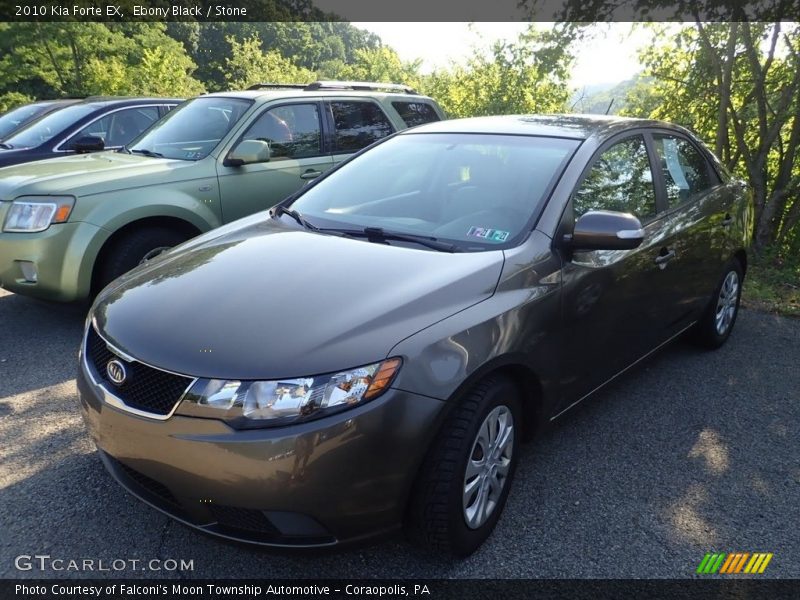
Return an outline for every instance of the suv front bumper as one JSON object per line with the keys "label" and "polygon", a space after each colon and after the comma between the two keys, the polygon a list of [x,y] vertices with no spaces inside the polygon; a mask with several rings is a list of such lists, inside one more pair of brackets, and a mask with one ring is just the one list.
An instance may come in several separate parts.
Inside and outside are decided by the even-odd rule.
{"label": "suv front bumper", "polygon": [[[66,302],[88,298],[90,291],[93,260],[101,229],[93,224],[79,222],[51,225],[45,232],[23,233],[0,232],[0,286],[9,291],[46,300]],[[30,277],[31,269],[35,274],[34,281]],[[4,214],[0,214],[0,225],[4,220]],[[0,212],[5,213],[7,206]]]}

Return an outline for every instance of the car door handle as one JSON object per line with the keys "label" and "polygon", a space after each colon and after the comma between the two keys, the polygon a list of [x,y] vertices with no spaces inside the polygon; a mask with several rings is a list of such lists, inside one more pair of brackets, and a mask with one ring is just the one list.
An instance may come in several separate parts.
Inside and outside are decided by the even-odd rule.
{"label": "car door handle", "polygon": [[320,171],[318,171],[310,169],[300,175],[300,178],[306,180],[313,179],[321,175],[323,173]]}
{"label": "car door handle", "polygon": [[670,249],[669,251],[664,254],[660,254],[654,259],[655,264],[659,265],[662,269],[666,267],[667,263],[671,260],[677,256],[674,250]]}
{"label": "car door handle", "polygon": [[732,225],[734,221],[733,217],[729,214],[726,214],[726,215],[723,221],[721,221],[721,226],[724,227],[728,227]]}

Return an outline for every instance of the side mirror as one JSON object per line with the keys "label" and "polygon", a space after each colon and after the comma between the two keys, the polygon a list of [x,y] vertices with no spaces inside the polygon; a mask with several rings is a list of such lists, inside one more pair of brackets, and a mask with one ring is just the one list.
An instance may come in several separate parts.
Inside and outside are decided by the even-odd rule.
{"label": "side mirror", "polygon": [[84,136],[77,139],[70,147],[77,153],[87,153],[99,151],[103,151],[105,148],[104,140],[102,138],[95,136]]}
{"label": "side mirror", "polygon": [[268,162],[271,157],[270,144],[262,140],[243,140],[229,153],[224,162],[224,166],[238,167],[248,164]]}
{"label": "side mirror", "polygon": [[576,250],[622,250],[636,248],[642,243],[645,233],[639,220],[631,214],[612,211],[589,211],[583,215],[576,221],[573,233],[568,242],[571,249]]}

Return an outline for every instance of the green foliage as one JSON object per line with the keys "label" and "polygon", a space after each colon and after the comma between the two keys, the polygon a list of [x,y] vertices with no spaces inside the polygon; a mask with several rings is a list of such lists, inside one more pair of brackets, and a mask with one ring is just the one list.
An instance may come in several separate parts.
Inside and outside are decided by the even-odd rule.
{"label": "green foliage", "polygon": [[357,81],[372,81],[390,83],[402,83],[417,88],[421,82],[420,69],[421,61],[403,62],[394,50],[386,46],[381,46],[377,48],[363,48],[355,50],[352,60],[348,63],[341,61],[328,61],[320,70],[320,77],[326,79],[335,79]]}
{"label": "green foliage", "polygon": [[0,95],[0,114],[1,114],[19,106],[32,102],[34,98],[15,92],[7,92],[7,93]]}
{"label": "green foliage", "polygon": [[196,66],[185,53],[180,43],[166,35],[164,24],[154,23],[107,24],[97,23],[55,22],[51,23],[28,23],[0,24],[0,90],[14,88],[28,95],[37,97],[82,96],[101,94],[166,95],[184,96],[196,94],[203,90],[203,85],[190,76]]}
{"label": "green foliage", "polygon": [[630,115],[664,119],[679,123],[693,130],[706,140],[729,169],[748,182],[753,190],[756,209],[754,233],[756,245],[759,251],[776,242],[783,254],[800,252],[800,102],[800,28],[795,23],[722,23],[688,26],[675,33],[661,27],[654,27],[655,43],[642,53],[641,58],[653,80],[649,89],[636,89],[629,93],[625,112]]}
{"label": "green foliage", "polygon": [[249,86],[256,83],[308,83],[314,80],[315,75],[312,71],[298,66],[275,50],[263,52],[261,40],[255,35],[240,43],[232,38],[228,39],[232,49],[232,57],[226,60],[226,76],[227,86],[231,89],[245,89]]}
{"label": "green foliage", "polygon": [[572,63],[571,44],[573,39],[565,29],[542,32],[532,26],[514,42],[496,42],[487,53],[476,48],[465,66],[454,65],[449,69],[435,72],[423,81],[422,90],[436,99],[450,116],[459,117],[484,115],[564,111],[569,95],[568,81],[569,69]]}

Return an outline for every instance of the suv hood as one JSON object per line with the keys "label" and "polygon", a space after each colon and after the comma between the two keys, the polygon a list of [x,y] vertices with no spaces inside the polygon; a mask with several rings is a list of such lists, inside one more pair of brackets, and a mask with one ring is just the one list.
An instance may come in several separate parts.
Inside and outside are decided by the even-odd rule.
{"label": "suv hood", "polygon": [[73,155],[12,166],[0,169],[0,200],[11,200],[22,195],[42,195],[65,194],[84,196],[134,187],[161,184],[185,178],[180,169],[194,166],[196,162],[155,158],[110,151],[89,154]]}
{"label": "suv hood", "polygon": [[99,297],[91,314],[100,333],[119,350],[147,364],[186,375],[230,379],[264,379],[306,376],[346,369],[382,360],[399,341],[494,294],[504,263],[503,251],[455,254],[381,244],[300,230],[275,219],[262,220],[221,236],[206,233],[207,242],[190,241],[191,250],[178,248],[122,277]]}

